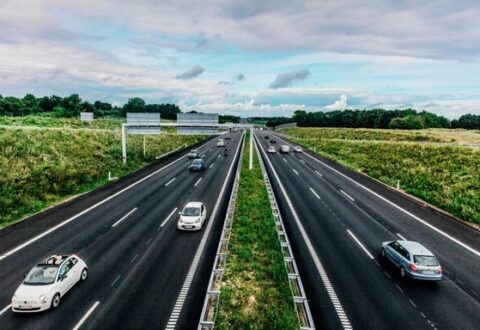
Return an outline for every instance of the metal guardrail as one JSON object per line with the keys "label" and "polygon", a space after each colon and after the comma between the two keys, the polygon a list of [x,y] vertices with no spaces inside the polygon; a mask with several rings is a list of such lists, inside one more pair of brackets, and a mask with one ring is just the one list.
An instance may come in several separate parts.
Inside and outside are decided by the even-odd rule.
{"label": "metal guardrail", "polygon": [[297,127],[297,123],[295,122],[291,123],[289,123],[278,125],[274,127],[274,130],[276,130],[284,128],[295,128]]}
{"label": "metal guardrail", "polygon": [[304,330],[311,329],[315,329],[315,327],[307,299],[291,247],[284,225],[283,221],[266,169],[265,165],[257,145],[257,141],[255,138],[254,141],[255,147],[259,161],[270,202],[271,207],[275,222],[275,226],[280,242],[284,259],[284,263],[287,271],[290,288],[292,292],[295,309],[297,313],[300,325],[300,329]]}
{"label": "metal guardrail", "polygon": [[210,277],[198,327],[198,330],[209,330],[214,328],[215,320],[218,309],[219,300],[223,276],[225,268],[226,260],[228,253],[228,245],[231,233],[232,225],[235,211],[243,157],[243,153],[245,145],[245,140],[243,140],[233,186],[229,201],[225,220],[212,271]]}

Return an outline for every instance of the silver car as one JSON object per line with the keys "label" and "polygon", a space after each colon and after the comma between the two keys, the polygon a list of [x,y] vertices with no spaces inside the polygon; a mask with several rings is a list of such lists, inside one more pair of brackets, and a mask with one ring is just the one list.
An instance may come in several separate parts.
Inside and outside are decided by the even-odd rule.
{"label": "silver car", "polygon": [[442,279],[443,270],[436,257],[425,247],[418,242],[401,240],[394,241],[382,242],[381,256],[390,260],[393,264],[399,268],[401,277],[405,278],[407,277],[420,280],[439,281]]}

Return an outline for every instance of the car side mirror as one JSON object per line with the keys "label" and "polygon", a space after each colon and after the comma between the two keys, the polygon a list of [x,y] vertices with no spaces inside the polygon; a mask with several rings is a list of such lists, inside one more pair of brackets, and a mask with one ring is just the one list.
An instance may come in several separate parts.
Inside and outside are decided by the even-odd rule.
{"label": "car side mirror", "polygon": [[63,281],[66,277],[67,278],[68,275],[66,274],[62,275],[60,275],[59,278],[59,280]]}

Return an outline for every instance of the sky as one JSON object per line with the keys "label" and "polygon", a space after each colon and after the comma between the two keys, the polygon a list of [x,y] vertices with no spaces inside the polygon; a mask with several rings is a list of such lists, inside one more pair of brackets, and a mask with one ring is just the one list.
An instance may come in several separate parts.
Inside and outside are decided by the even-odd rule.
{"label": "sky", "polygon": [[441,0],[431,1],[397,0],[260,0],[212,0],[208,1],[158,0],[1,0],[0,8],[0,94],[22,97],[26,94],[67,96],[75,92],[88,101],[102,100],[121,105],[132,97],[141,97],[148,103],[177,103],[184,112],[192,110],[242,116],[291,116],[294,110],[325,111],[340,109],[411,108],[430,111],[454,119],[466,113],[480,113],[480,3],[476,0]]}

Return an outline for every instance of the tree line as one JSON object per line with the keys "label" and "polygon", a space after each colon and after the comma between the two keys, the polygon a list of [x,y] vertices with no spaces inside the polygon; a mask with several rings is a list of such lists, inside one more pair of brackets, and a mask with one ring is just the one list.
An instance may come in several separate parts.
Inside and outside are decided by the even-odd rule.
{"label": "tree line", "polygon": [[126,116],[126,112],[143,112],[160,113],[162,118],[175,120],[177,113],[181,112],[180,108],[174,104],[148,104],[142,99],[137,97],[131,98],[122,106],[113,105],[107,102],[97,101],[92,103],[81,99],[77,93],[66,97],[61,97],[56,95],[40,97],[38,98],[31,94],[27,94],[22,98],[13,97],[13,96],[4,97],[0,94],[0,116],[22,116],[34,114],[41,114],[56,117],[78,117],[81,112],[93,112],[95,117],[112,116]]}
{"label": "tree line", "polygon": [[337,127],[360,128],[373,128],[412,129],[435,128],[451,128],[480,129],[480,115],[467,114],[451,121],[444,117],[425,111],[419,112],[413,109],[395,110],[373,109],[371,110],[338,110],[326,112],[321,111],[315,112],[307,112],[303,110],[297,110],[292,117],[277,117],[267,122],[267,126],[275,126],[286,123],[295,122],[301,127]]}

